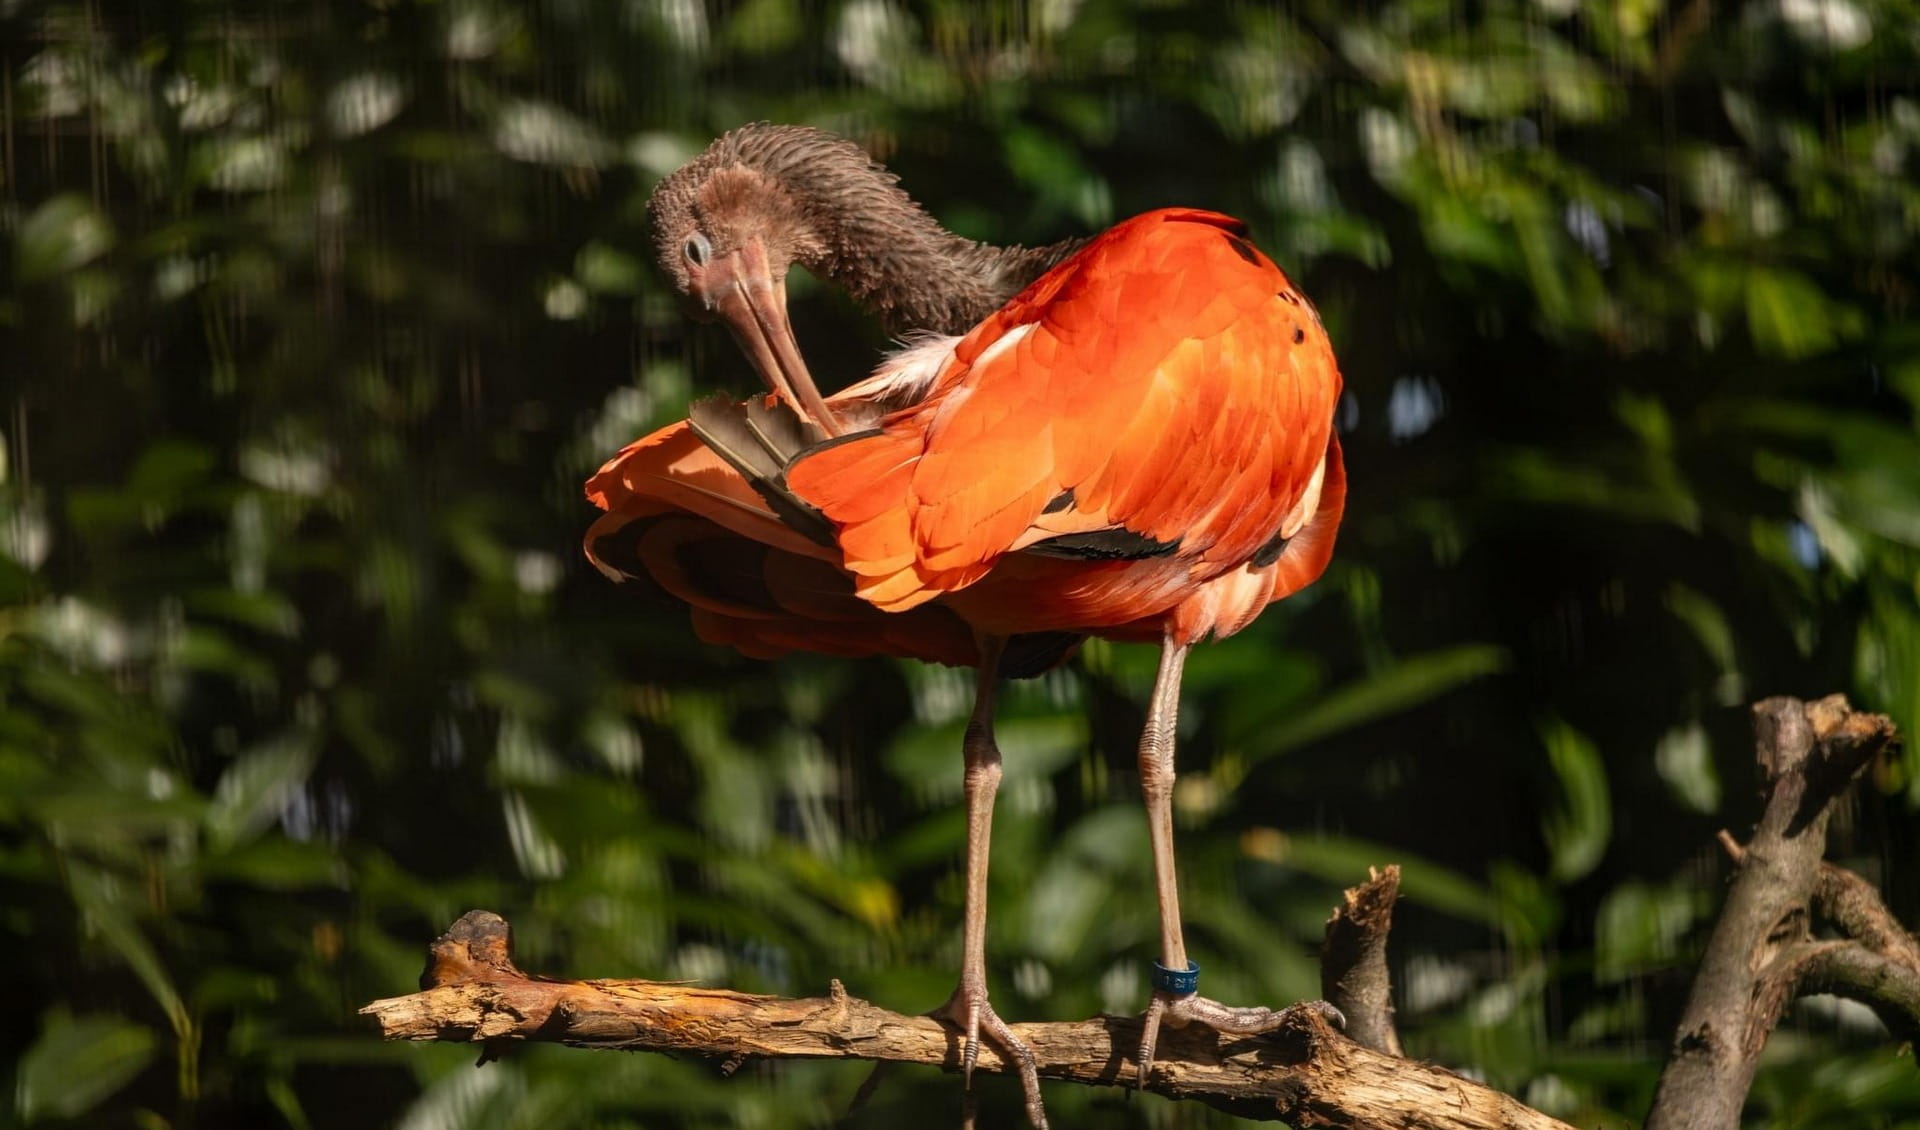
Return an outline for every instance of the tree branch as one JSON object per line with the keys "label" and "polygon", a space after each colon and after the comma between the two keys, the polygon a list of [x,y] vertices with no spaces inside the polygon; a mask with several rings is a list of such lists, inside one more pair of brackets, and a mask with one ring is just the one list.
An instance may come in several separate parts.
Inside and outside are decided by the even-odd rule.
{"label": "tree branch", "polygon": [[1833,802],[1893,736],[1892,723],[1883,716],[1854,712],[1838,694],[1811,704],[1779,696],[1755,705],[1756,757],[1768,790],[1765,808],[1751,840],[1743,848],[1723,833],[1722,842],[1736,863],[1736,875],[1698,971],[1645,1130],[1736,1128],[1761,1050],[1784,1010],[1814,970],[1830,980],[1856,969],[1843,943],[1816,941],[1811,934],[1812,903],[1821,878],[1828,816]]}
{"label": "tree branch", "polygon": [[1813,908],[1818,915],[1846,936],[1857,941],[1876,954],[1920,973],[1920,944],[1897,920],[1874,887],[1855,873],[1831,863],[1822,862],[1812,897]]}
{"label": "tree branch", "polygon": [[1799,984],[1801,993],[1830,993],[1869,1005],[1898,1039],[1911,1042],[1920,1037],[1920,970],[1878,954],[1857,943],[1833,943],[1830,948],[1812,956],[1803,968]]}
{"label": "tree branch", "polygon": [[[922,1063],[957,1072],[961,1055],[956,1031],[928,1017],[898,1015],[848,995],[836,981],[827,998],[788,999],[640,980],[554,980],[524,975],[511,962],[509,925],[491,912],[472,911],[434,943],[420,993],[371,1003],[360,1011],[376,1019],[386,1039],[480,1042],[539,1040],[585,1047],[683,1052],[734,1062],[746,1057],[852,1058]],[[1315,1008],[1295,1007],[1277,1032],[1259,1038],[1223,1038],[1199,1025],[1163,1032],[1150,1088],[1171,1097],[1192,1098],[1241,1116],[1304,1126],[1329,1125],[1400,1130],[1416,1126],[1448,1130],[1570,1130],[1563,1124],[1500,1093],[1438,1067],[1371,1051],[1333,1030]],[[1139,1041],[1139,1019],[1103,1017],[1081,1022],[1013,1025],[1034,1050],[1042,1076],[1094,1085],[1125,1086],[1134,1078],[1132,1054]],[[989,1043],[980,1049],[979,1070],[1000,1072],[1006,1067]]]}
{"label": "tree branch", "polygon": [[1377,873],[1370,869],[1368,882],[1345,891],[1343,901],[1327,923],[1321,961],[1322,995],[1346,1016],[1345,1035],[1367,1048],[1395,1057],[1403,1054],[1394,1025],[1386,945],[1400,880],[1399,865],[1391,863]]}

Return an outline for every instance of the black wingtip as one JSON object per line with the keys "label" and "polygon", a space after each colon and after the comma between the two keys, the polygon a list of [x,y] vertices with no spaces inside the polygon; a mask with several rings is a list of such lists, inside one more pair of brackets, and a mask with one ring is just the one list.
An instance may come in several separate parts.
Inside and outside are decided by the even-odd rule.
{"label": "black wingtip", "polygon": [[1088,560],[1134,560],[1167,556],[1179,550],[1179,542],[1162,542],[1123,528],[1112,528],[1081,533],[1065,534],[1035,542],[1022,552],[1044,556]]}

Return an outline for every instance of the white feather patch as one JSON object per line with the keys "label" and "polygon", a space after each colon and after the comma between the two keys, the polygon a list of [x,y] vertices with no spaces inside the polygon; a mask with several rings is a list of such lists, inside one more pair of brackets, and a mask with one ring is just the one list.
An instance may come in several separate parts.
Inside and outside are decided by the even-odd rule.
{"label": "white feather patch", "polygon": [[902,348],[886,355],[872,375],[837,394],[836,398],[880,400],[895,408],[912,405],[924,398],[941,370],[951,361],[961,337],[932,334],[916,334],[902,341]]}

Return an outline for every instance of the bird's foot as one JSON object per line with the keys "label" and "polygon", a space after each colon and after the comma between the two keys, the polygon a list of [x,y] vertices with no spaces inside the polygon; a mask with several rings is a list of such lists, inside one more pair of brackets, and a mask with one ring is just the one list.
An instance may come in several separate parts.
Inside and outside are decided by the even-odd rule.
{"label": "bird's foot", "polygon": [[1159,1031],[1162,1025],[1180,1029],[1195,1021],[1228,1035],[1255,1035],[1276,1030],[1298,1009],[1310,1009],[1318,1012],[1337,1028],[1345,1028],[1345,1017],[1334,1005],[1320,1000],[1299,1003],[1276,1011],[1263,1006],[1233,1007],[1199,995],[1194,991],[1178,992],[1156,988],[1144,1017],[1142,1037],[1137,1059],[1137,1088],[1144,1089],[1151,1073]]}
{"label": "bird's foot", "polygon": [[972,1088],[972,1078],[982,1034],[994,1042],[1014,1066],[1020,1078],[1030,1124],[1037,1130],[1049,1130],[1041,1098],[1036,1060],[1032,1051],[991,1008],[984,986],[970,986],[964,979],[947,1003],[932,1014],[955,1025],[963,1034],[962,1062],[963,1084],[970,1095]]}

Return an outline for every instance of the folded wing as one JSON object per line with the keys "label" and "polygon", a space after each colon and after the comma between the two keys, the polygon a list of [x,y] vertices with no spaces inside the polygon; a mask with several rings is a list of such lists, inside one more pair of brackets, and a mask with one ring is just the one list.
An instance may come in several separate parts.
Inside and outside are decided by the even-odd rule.
{"label": "folded wing", "polygon": [[799,459],[785,473],[791,491],[835,523],[846,568],[857,577],[859,595],[885,609],[906,610],[976,583],[1007,553],[1073,546],[1123,556],[1173,555],[1202,583],[1247,563],[1312,519],[1341,383],[1329,343],[1316,315],[1279,269],[1245,241],[1239,223],[1214,213],[1165,209],[1119,224],[1046,275],[962,340],[921,403],[886,416],[876,432],[846,437]]}

